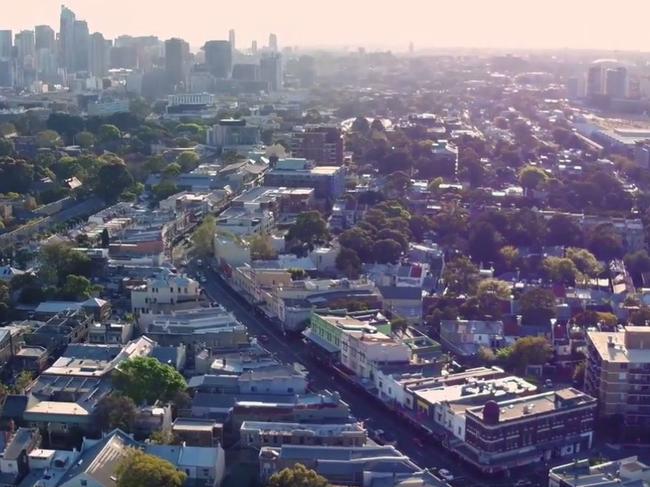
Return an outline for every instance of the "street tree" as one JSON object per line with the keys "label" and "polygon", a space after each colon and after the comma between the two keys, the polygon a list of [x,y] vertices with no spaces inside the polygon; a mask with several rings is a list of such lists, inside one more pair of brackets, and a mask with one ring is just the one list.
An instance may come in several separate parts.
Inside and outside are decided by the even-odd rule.
{"label": "street tree", "polygon": [[205,257],[213,255],[214,247],[214,239],[216,231],[216,220],[212,215],[208,215],[192,234],[192,241],[198,254]]}
{"label": "street tree", "polygon": [[251,257],[252,260],[269,260],[274,259],[277,255],[277,253],[273,247],[270,236],[267,234],[260,234],[253,235],[249,241]]}
{"label": "street tree", "polygon": [[376,262],[384,264],[389,263],[396,263],[401,255],[402,253],[402,245],[398,242],[392,239],[382,239],[384,240],[379,240],[374,243],[372,249],[372,253]]}
{"label": "street tree", "polygon": [[539,167],[527,165],[522,168],[519,173],[519,181],[522,187],[530,190],[533,189],[537,189],[545,182],[547,178],[547,174]]}
{"label": "street tree", "polygon": [[542,267],[547,277],[553,282],[562,284],[573,285],[577,280],[579,273],[574,263],[571,259],[552,256],[549,256],[544,259],[542,263]]}

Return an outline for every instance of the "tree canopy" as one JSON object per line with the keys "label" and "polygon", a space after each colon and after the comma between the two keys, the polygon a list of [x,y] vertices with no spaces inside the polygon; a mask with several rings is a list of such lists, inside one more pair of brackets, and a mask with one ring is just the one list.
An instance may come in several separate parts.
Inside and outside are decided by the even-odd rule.
{"label": "tree canopy", "polygon": [[329,484],[325,478],[319,475],[313,470],[309,469],[301,464],[296,464],[292,467],[288,467],[272,475],[267,483],[267,487],[329,487]]}
{"label": "tree canopy", "polygon": [[197,253],[202,256],[209,256],[213,254],[214,246],[214,241],[216,230],[216,220],[212,215],[208,215],[192,234],[192,241]]}
{"label": "tree canopy", "polygon": [[116,483],[117,487],[182,487],[186,481],[187,475],[183,472],[178,470],[169,462],[153,455],[149,455],[135,448],[129,451],[119,464],[116,473],[117,481]]}
{"label": "tree canopy", "polygon": [[185,390],[187,385],[182,375],[171,366],[163,364],[153,357],[136,357],[123,362],[114,373],[113,383],[117,390],[129,397],[137,404],[145,403],[152,404],[157,400],[171,401],[177,392]]}

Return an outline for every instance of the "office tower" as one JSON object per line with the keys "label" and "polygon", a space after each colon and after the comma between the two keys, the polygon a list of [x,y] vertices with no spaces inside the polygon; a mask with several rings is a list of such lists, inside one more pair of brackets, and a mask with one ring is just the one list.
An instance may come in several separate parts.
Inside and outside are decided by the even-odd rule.
{"label": "office tower", "polygon": [[60,65],[68,71],[70,72],[74,71],[75,65],[75,42],[74,38],[76,17],[72,11],[64,6],[62,6],[60,18],[59,45],[60,57],[59,56]]}
{"label": "office tower", "polygon": [[111,69],[134,69],[138,67],[138,62],[137,49],[133,46],[120,46],[114,46],[109,49],[109,65]]}
{"label": "office tower", "polygon": [[269,36],[269,49],[273,52],[277,52],[278,50],[278,44],[277,35],[273,33],[272,32]]}
{"label": "office tower", "polygon": [[46,25],[39,25],[35,27],[35,47],[36,51],[44,49],[54,50],[56,45],[55,40],[55,32],[50,26]]}
{"label": "office tower", "polygon": [[261,74],[260,73],[260,66],[256,64],[234,64],[232,72],[232,79],[240,81],[260,81]]}
{"label": "office tower", "polygon": [[225,79],[230,77],[232,69],[232,47],[229,41],[222,40],[207,41],[204,47],[205,55],[205,62],[209,72],[217,78]]}
{"label": "office tower", "polygon": [[88,65],[90,41],[90,37],[87,22],[78,20],[74,24],[74,41],[75,45],[74,54],[74,61],[75,71],[88,71]]}
{"label": "office tower", "polygon": [[229,40],[231,47],[232,51],[236,50],[236,34],[234,29],[230,29],[229,32]]}
{"label": "office tower", "polygon": [[88,68],[89,72],[92,76],[101,77],[106,74],[108,66],[108,47],[107,42],[101,33],[93,33],[90,37],[89,64]]}
{"label": "office tower", "polygon": [[34,31],[24,30],[15,35],[16,58],[18,67],[34,67],[35,61],[35,42]]}
{"label": "office tower", "polygon": [[628,90],[628,76],[627,69],[624,67],[621,66],[605,70],[605,94],[613,98],[618,99],[626,98]]}
{"label": "office tower", "polygon": [[167,81],[170,87],[186,86],[187,82],[187,78],[189,73],[189,44],[183,39],[173,38],[165,41],[165,69]]}
{"label": "office tower", "polygon": [[13,35],[11,30],[0,30],[0,59],[8,59],[12,57],[13,43]]}
{"label": "office tower", "polygon": [[281,55],[276,53],[264,55],[260,61],[261,80],[267,82],[270,91],[276,91],[281,89],[283,83],[282,62]]}
{"label": "office tower", "polygon": [[251,53],[254,55],[256,55],[258,51],[258,44],[256,40],[253,40],[251,44]]}
{"label": "office tower", "polygon": [[14,87],[14,64],[12,59],[8,58],[0,58],[0,87]]}

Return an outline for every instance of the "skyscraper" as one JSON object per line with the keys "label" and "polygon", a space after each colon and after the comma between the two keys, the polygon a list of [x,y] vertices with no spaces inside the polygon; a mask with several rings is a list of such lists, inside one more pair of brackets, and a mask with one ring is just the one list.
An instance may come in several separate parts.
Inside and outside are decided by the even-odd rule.
{"label": "skyscraper", "polygon": [[615,99],[622,99],[626,97],[628,92],[628,85],[629,83],[627,69],[621,66],[605,70],[605,93]]}
{"label": "skyscraper", "polygon": [[104,36],[100,33],[93,33],[90,37],[89,64],[88,69],[90,74],[97,77],[101,77],[106,74],[108,67],[108,46]]}
{"label": "skyscraper", "polygon": [[82,20],[77,20],[74,24],[74,67],[75,71],[88,71],[89,50],[90,44],[90,37],[87,22]]}
{"label": "skyscraper", "polygon": [[281,89],[283,83],[282,62],[281,55],[277,53],[274,53],[263,56],[260,62],[261,80],[267,82],[270,91],[276,91]]}
{"label": "skyscraper", "polygon": [[13,41],[13,35],[11,30],[0,30],[0,59],[7,59],[12,57]]}
{"label": "skyscraper", "polygon": [[173,38],[165,41],[165,67],[167,82],[170,87],[177,88],[182,84],[184,87],[187,83],[187,79],[189,72],[189,44],[184,40],[177,38]]}
{"label": "skyscraper", "polygon": [[35,48],[37,51],[41,49],[47,49],[54,50],[55,46],[55,32],[50,26],[46,25],[39,25],[35,27]]}
{"label": "skyscraper", "polygon": [[251,46],[251,51],[253,55],[257,55],[258,49],[258,44],[256,40],[253,40]]}
{"label": "skyscraper", "polygon": [[232,69],[232,47],[230,41],[220,40],[215,40],[211,41],[208,41],[204,46],[206,66],[211,74],[217,78],[225,79],[230,77]]}
{"label": "skyscraper", "polygon": [[35,63],[35,40],[34,31],[24,30],[15,35],[15,42],[17,63],[18,67],[34,68]]}
{"label": "skyscraper", "polygon": [[229,32],[229,40],[231,47],[232,50],[236,50],[236,34],[234,29],[230,29]]}
{"label": "skyscraper", "polygon": [[59,46],[60,52],[60,65],[68,71],[70,72],[74,71],[75,65],[75,42],[74,37],[76,16],[72,11],[64,6],[61,7],[60,26],[59,36],[60,42]]}
{"label": "skyscraper", "polygon": [[277,52],[278,50],[278,42],[277,35],[273,33],[272,32],[269,36],[269,49],[273,52]]}

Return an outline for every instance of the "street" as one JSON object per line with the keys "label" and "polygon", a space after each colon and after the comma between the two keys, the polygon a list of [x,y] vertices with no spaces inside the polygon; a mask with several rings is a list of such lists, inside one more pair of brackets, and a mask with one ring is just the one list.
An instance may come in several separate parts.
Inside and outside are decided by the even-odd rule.
{"label": "street", "polygon": [[[293,336],[284,336],[279,329],[255,312],[250,305],[241,298],[214,272],[206,264],[199,269],[208,278],[202,285],[210,299],[219,303],[234,314],[239,321],[246,325],[251,336],[267,335],[269,340],[263,345],[281,361],[290,364],[299,364],[309,371],[310,381],[316,389],[326,389],[340,392],[342,398],[350,407],[353,415],[360,420],[370,418],[376,426],[393,434],[397,441],[397,448],[408,456],[419,466],[425,468],[444,468],[452,472],[456,478],[452,483],[466,487],[473,486],[499,486],[514,485],[516,478],[487,480],[481,474],[470,469],[446,450],[430,440],[426,440],[427,449],[420,448],[412,439],[420,433],[406,424],[393,413],[377,404],[377,401],[347,382],[339,379],[327,368],[311,356],[300,339]],[[528,471],[528,481],[534,476]],[[192,263],[191,268],[198,269]]]}

